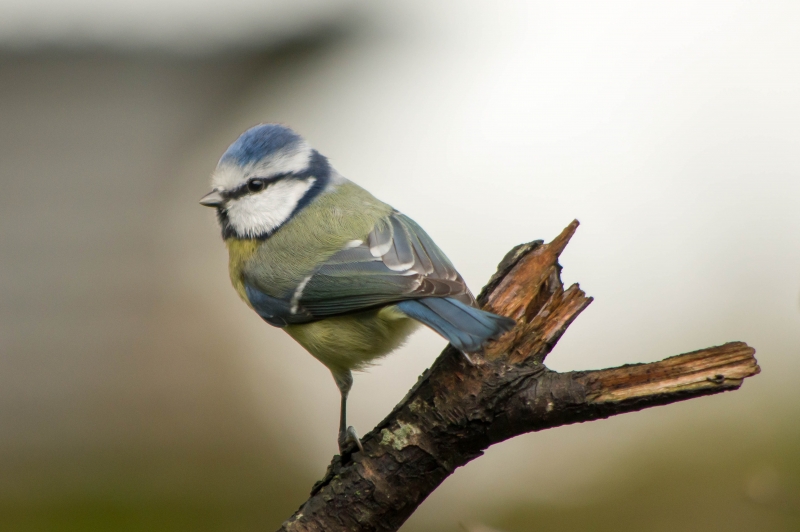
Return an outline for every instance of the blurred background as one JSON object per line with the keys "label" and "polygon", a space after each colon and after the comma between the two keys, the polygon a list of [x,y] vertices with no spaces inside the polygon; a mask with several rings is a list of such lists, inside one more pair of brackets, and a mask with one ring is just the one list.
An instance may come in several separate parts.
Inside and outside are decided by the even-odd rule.
{"label": "blurred background", "polygon": [[[227,256],[212,212],[198,205],[220,153],[245,129],[259,122],[282,122],[298,130],[345,175],[417,220],[447,253],[476,292],[508,249],[521,242],[552,238],[575,217],[583,224],[562,258],[564,282],[578,282],[595,299],[547,360],[555,370],[588,369],[657,359],[735,339],[755,345],[763,373],[731,393],[521,437],[497,446],[449,478],[408,521],[403,531],[800,531],[800,111],[800,3],[794,1],[554,2],[294,0],[144,0],[122,4],[89,0],[1,0],[0,16],[0,529],[9,531],[82,530],[274,530],[297,509],[336,451],[338,392],[326,368],[241,303],[227,280]],[[434,333],[420,330],[405,347],[356,380],[349,404],[351,420],[363,435],[390,411],[445,345]]]}

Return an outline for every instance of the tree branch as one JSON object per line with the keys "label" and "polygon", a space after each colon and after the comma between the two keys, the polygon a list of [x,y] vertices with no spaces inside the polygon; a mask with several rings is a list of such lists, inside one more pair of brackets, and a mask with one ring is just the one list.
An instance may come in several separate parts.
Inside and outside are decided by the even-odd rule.
{"label": "tree branch", "polygon": [[739,341],[668,358],[659,362],[592,371],[557,373],[546,368],[543,361],[575,318],[592,302],[576,284],[564,290],[560,277],[558,258],[579,225],[575,220],[549,244],[537,241],[514,248],[501,262],[497,271],[477,299],[484,309],[517,319],[517,326],[484,349],[470,366],[459,352],[448,346],[394,410],[363,439],[364,452],[348,453],[342,458],[336,456],[323,479],[314,486],[311,497],[280,529],[284,531],[397,530],[427,496],[458,467],[481,455],[491,445],[524,433],[600,418],[739,388],[744,379],[759,372],[753,349]]}

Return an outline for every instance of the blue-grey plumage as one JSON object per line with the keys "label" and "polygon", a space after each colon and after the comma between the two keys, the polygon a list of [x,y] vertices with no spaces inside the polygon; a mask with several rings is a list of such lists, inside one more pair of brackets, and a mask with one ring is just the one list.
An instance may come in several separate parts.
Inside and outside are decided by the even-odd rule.
{"label": "blue-grey plumage", "polygon": [[476,351],[487,341],[512,328],[514,321],[480,310],[464,281],[441,250],[417,224],[337,173],[324,158],[291,129],[270,123],[253,127],[238,138],[222,156],[213,176],[213,191],[201,200],[202,205],[215,206],[229,252],[231,281],[242,299],[270,324],[282,328],[331,371],[342,395],[339,444],[342,449],[348,441],[361,445],[345,422],[345,403],[352,381],[351,371],[361,369],[398,347],[419,323],[427,325],[464,353]]}

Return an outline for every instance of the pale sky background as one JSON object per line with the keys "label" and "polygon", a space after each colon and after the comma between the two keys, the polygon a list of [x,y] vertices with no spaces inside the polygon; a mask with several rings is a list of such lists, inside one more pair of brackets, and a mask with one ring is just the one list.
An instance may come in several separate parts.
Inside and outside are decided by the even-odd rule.
{"label": "pale sky background", "polygon": [[[561,260],[565,283],[578,282],[596,301],[578,318],[547,361],[556,370],[586,369],[653,360],[737,339],[755,346],[763,372],[736,392],[600,422],[524,436],[496,447],[449,479],[413,517],[412,523],[425,529],[457,515],[472,516],[493,497],[556,501],[612,471],[632,448],[709,422],[767,437],[783,421],[763,414],[776,406],[796,415],[800,393],[794,379],[800,364],[800,2],[510,2],[417,1],[378,3],[305,1],[301,2],[140,2],[128,5],[93,2],[5,2],[0,5],[0,44],[19,49],[102,44],[120,49],[149,49],[197,55],[262,46],[349,19],[363,21],[362,28],[305,62],[280,64],[253,79],[242,98],[232,102],[169,156],[173,181],[159,189],[170,201],[154,243],[171,258],[170,289],[194,302],[218,326],[212,333],[222,345],[235,346],[233,381],[268,430],[279,432],[292,446],[298,462],[320,472],[335,449],[338,394],[328,372],[280,331],[269,327],[240,302],[228,283],[226,257],[212,213],[197,206],[217,158],[241,131],[259,122],[283,122],[300,132],[346,176],[423,225],[477,292],[512,245],[539,238],[551,239],[575,217],[582,225]],[[349,404],[351,421],[363,435],[404,395],[445,344],[426,330],[376,368],[357,377]]]}

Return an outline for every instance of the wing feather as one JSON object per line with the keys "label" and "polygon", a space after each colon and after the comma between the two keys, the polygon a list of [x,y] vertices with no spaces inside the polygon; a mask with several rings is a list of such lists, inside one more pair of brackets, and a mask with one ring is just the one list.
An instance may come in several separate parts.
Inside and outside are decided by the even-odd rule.
{"label": "wing feather", "polygon": [[[468,305],[475,305],[474,298],[450,261],[420,226],[404,215],[395,212],[378,223],[363,241],[352,241],[324,262],[290,297],[292,304],[283,306],[272,303],[268,311],[270,315],[281,313],[273,319],[293,323],[301,323],[407,300],[429,297],[453,297]],[[251,296],[250,301],[255,305],[258,297]],[[258,290],[251,286],[247,290]]]}
{"label": "wing feather", "polygon": [[381,257],[388,252],[392,245],[393,228],[391,223],[387,223],[387,221],[380,221],[368,236],[368,243],[369,249],[373,257]]}
{"label": "wing feather", "polygon": [[396,217],[392,216],[390,220],[393,231],[392,246],[381,258],[385,265],[393,271],[404,272],[408,271],[414,264],[414,253],[407,231]]}

